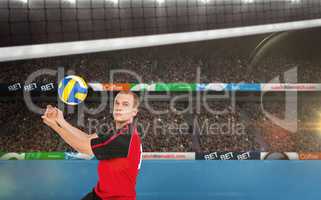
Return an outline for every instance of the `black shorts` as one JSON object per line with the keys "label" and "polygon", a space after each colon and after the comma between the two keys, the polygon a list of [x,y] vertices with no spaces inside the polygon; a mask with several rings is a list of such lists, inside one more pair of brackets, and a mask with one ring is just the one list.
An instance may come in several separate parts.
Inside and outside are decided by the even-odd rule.
{"label": "black shorts", "polygon": [[93,188],[92,192],[89,193],[80,200],[101,200],[101,198],[99,198],[96,194],[94,189]]}

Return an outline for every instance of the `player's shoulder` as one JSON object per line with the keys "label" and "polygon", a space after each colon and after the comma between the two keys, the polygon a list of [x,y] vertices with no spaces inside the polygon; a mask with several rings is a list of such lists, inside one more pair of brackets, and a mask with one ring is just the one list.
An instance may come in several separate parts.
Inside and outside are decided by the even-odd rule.
{"label": "player's shoulder", "polygon": [[143,134],[143,132],[140,126],[134,125],[133,132],[132,134],[139,139],[140,139]]}

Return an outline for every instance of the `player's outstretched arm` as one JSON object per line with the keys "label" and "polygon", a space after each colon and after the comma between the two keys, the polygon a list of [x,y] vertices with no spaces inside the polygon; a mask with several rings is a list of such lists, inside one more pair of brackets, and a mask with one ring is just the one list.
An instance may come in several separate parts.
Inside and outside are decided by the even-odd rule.
{"label": "player's outstretched arm", "polygon": [[92,155],[93,155],[91,148],[90,142],[92,138],[96,138],[97,136],[98,135],[94,134],[89,135],[77,128],[71,125],[64,119],[63,114],[60,110],[51,106],[47,106],[46,112],[45,113],[42,117],[44,123],[46,124],[58,133],[64,140],[66,142],[73,148],[77,151],[85,154]]}

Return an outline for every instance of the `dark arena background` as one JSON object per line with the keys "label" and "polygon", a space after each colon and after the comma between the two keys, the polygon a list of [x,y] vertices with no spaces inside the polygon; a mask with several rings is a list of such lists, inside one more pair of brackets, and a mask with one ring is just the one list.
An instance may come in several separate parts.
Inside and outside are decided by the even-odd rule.
{"label": "dark arena background", "polygon": [[[0,0],[0,199],[79,199],[91,189],[97,180],[96,170],[97,162],[95,157],[76,152],[40,119],[48,103],[62,110],[67,121],[87,133],[103,133],[113,126],[112,107],[115,94],[123,90],[132,90],[140,97],[141,103],[137,121],[143,144],[143,160],[137,184],[137,200],[206,199],[309,199],[314,200],[320,198],[321,174],[321,39],[321,1],[315,0]],[[74,106],[65,104],[58,96],[58,83],[67,75],[81,76],[89,85],[86,101]]]}

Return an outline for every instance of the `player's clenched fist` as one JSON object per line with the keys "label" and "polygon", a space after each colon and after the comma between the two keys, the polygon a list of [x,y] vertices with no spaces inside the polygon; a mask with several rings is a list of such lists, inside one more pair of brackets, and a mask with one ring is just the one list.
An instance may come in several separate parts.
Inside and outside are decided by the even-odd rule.
{"label": "player's clenched fist", "polygon": [[56,119],[58,124],[63,124],[61,123],[65,122],[64,115],[63,117],[63,112],[57,108],[56,107],[54,108],[56,112]]}
{"label": "player's clenched fist", "polygon": [[45,124],[51,127],[57,126],[58,125],[57,123],[57,119],[58,113],[56,109],[50,105],[48,105],[44,114],[44,115],[41,116],[42,119]]}

